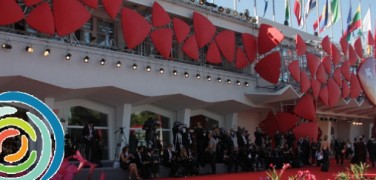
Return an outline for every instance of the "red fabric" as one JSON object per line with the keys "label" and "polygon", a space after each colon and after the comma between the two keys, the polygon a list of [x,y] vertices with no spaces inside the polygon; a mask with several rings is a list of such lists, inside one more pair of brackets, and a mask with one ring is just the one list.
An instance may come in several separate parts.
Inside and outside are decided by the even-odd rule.
{"label": "red fabric", "polygon": [[297,139],[309,137],[309,139],[314,139],[316,142],[318,135],[318,124],[315,122],[308,122],[310,123],[305,123],[298,126],[293,129],[293,132],[295,136]]}
{"label": "red fabric", "polygon": [[199,55],[199,50],[196,39],[194,35],[191,35],[185,42],[183,46],[183,52],[191,58],[196,61],[198,61]]}
{"label": "red fabric", "polygon": [[342,69],[338,68],[334,70],[333,77],[338,86],[341,87],[342,85],[342,77],[341,70]]}
{"label": "red fabric", "polygon": [[29,7],[37,4],[43,1],[44,0],[24,0],[25,5]]}
{"label": "red fabric", "polygon": [[350,88],[347,82],[348,81],[343,80],[342,83],[342,98],[347,98],[350,94]]}
{"label": "red fabric", "polygon": [[334,107],[338,102],[340,97],[341,97],[341,90],[336,82],[331,78],[329,78],[328,81],[327,85],[328,89],[328,94],[330,94],[330,96],[328,98],[328,102],[330,107]]}
{"label": "red fabric", "polygon": [[358,56],[358,57],[363,58],[363,51],[362,44],[360,36],[354,43],[354,47],[356,52]]}
{"label": "red fabric", "polygon": [[203,47],[210,42],[215,34],[216,30],[216,28],[212,23],[211,21],[201,14],[196,12],[193,12],[193,22],[194,32],[195,34],[198,47],[201,48]]}
{"label": "red fabric", "polygon": [[301,24],[302,19],[301,8],[302,5],[300,4],[300,0],[295,0],[294,9],[294,13],[297,20],[298,25],[300,26]]}
{"label": "red fabric", "polygon": [[222,62],[222,58],[218,47],[215,41],[212,41],[210,45],[209,46],[206,57],[206,61],[213,64],[221,64]]}
{"label": "red fabric", "polygon": [[347,39],[347,37],[346,36],[342,36],[340,39],[340,43],[342,51],[343,52],[345,56],[347,56],[348,50],[349,46],[348,48],[349,45]]}
{"label": "red fabric", "polygon": [[350,65],[349,60],[348,62],[347,60],[343,62],[341,66],[341,72],[343,76],[344,76],[347,81],[350,81],[351,79]]}
{"label": "red fabric", "polygon": [[277,84],[279,80],[280,75],[281,63],[280,53],[279,52],[275,52],[268,55],[259,61],[254,68],[257,73],[263,78],[267,81],[273,84]]}
{"label": "red fabric", "polygon": [[367,39],[368,45],[374,45],[375,44],[374,41],[373,36],[371,31],[368,31],[367,35]]}
{"label": "red fabric", "polygon": [[331,47],[332,59],[333,63],[335,66],[338,65],[341,59],[341,55],[337,47],[332,43],[331,42]]}
{"label": "red fabric", "polygon": [[297,34],[296,37],[296,52],[298,56],[301,56],[305,54],[307,49],[306,43],[305,42],[300,35]]}
{"label": "red fabric", "polygon": [[259,127],[270,136],[273,137],[273,134],[274,136],[276,130],[278,129],[276,125],[276,118],[274,114],[270,111],[265,119],[261,122],[260,121]]}
{"label": "red fabric", "polygon": [[376,69],[375,71],[376,66],[375,59],[371,58],[369,58],[363,63],[361,65],[358,70],[357,74],[362,88],[364,90],[365,94],[371,102],[375,105],[376,105],[376,88],[375,81],[374,77],[376,73]]}
{"label": "red fabric", "polygon": [[167,28],[163,29],[160,29],[156,30],[151,33],[151,39],[154,45],[158,51],[165,59],[169,59],[172,47],[172,39],[173,33],[171,29]]}
{"label": "red fabric", "polygon": [[242,33],[242,40],[245,51],[247,56],[250,63],[253,63],[255,60],[257,56],[257,38],[254,36],[250,34],[246,33]]}
{"label": "red fabric", "polygon": [[98,0],[80,0],[83,2],[88,6],[94,9],[98,8]]}
{"label": "red fabric", "polygon": [[229,62],[233,62],[235,57],[235,34],[233,31],[227,30],[225,30],[221,32],[215,37],[215,40],[219,48],[223,55],[227,60]]}
{"label": "red fabric", "polygon": [[330,74],[332,73],[332,62],[329,56],[325,56],[322,60],[322,63],[327,73]]}
{"label": "red fabric", "polygon": [[308,76],[304,71],[300,71],[300,85],[301,93],[304,93],[310,89],[311,85],[311,84],[310,80]]}
{"label": "red fabric", "polygon": [[237,49],[236,56],[236,64],[235,64],[238,69],[241,69],[246,67],[249,63],[248,59],[247,58],[243,48],[238,47]]}
{"label": "red fabric", "polygon": [[284,35],[277,29],[269,25],[265,24],[261,24],[259,29],[258,40],[258,50],[259,54],[264,54],[268,52],[274,48],[284,39]]}
{"label": "red fabric", "polygon": [[139,14],[135,11],[131,9],[123,7],[121,14],[122,18],[121,20],[123,32],[123,36],[126,43],[128,49],[132,49],[136,47],[143,42],[148,35],[151,29],[151,25],[146,21],[144,17]]}
{"label": "red fabric", "polygon": [[308,67],[310,71],[311,77],[311,78],[315,78],[316,76],[317,71],[320,64],[320,62],[319,58],[312,54],[307,52],[306,55]]}
{"label": "red fabric", "polygon": [[53,3],[53,8],[54,20],[57,34],[60,36],[63,36],[71,33],[74,32],[82,27],[91,17],[90,13],[87,10],[79,1],[75,0],[54,0]]}
{"label": "red fabric", "polygon": [[329,106],[329,99],[328,92],[328,88],[329,87],[325,86],[321,88],[320,95],[320,99],[323,104],[327,106]]}
{"label": "red fabric", "polygon": [[316,78],[322,83],[326,83],[328,76],[328,75],[325,69],[323,64],[320,64],[316,74]]}
{"label": "red fabric", "polygon": [[16,0],[0,0],[0,25],[7,25],[15,23],[23,19],[24,18],[24,14],[22,9],[21,8],[17,3]]}
{"label": "red fabric", "polygon": [[298,117],[293,114],[286,112],[278,112],[276,115],[276,119],[279,132],[286,133],[295,126],[299,119],[298,118]]}
{"label": "red fabric", "polygon": [[314,121],[316,118],[316,109],[314,104],[314,100],[311,94],[307,94],[300,98],[294,109],[294,113],[302,118]]}
{"label": "red fabric", "polygon": [[170,23],[171,20],[170,17],[163,7],[156,1],[154,1],[152,12],[152,21],[153,25],[158,27],[160,26],[164,26]]}
{"label": "red fabric", "polygon": [[26,21],[32,28],[40,32],[45,33],[49,35],[54,35],[55,33],[55,26],[53,14],[49,5],[47,2],[44,2],[44,3],[40,5],[31,11],[29,15],[27,16]]}
{"label": "red fabric", "polygon": [[325,36],[322,41],[321,44],[324,51],[329,55],[331,54],[331,45],[330,40],[328,36]]}
{"label": "red fabric", "polygon": [[177,18],[173,18],[173,25],[176,38],[179,43],[183,42],[187,37],[190,32],[190,27],[187,23],[182,20]]}
{"label": "red fabric", "polygon": [[288,69],[293,78],[296,82],[300,82],[300,72],[299,61],[295,60],[293,61],[289,64]]}
{"label": "red fabric", "polygon": [[321,88],[321,84],[319,80],[315,79],[311,79],[311,83],[313,95],[315,99],[319,97]]}
{"label": "red fabric", "polygon": [[350,87],[350,97],[352,98],[356,98],[360,95],[361,91],[361,89],[359,81],[357,75],[356,76],[353,72],[351,76]]}
{"label": "red fabric", "polygon": [[349,61],[350,65],[354,65],[357,61],[358,57],[352,45],[349,45]]}
{"label": "red fabric", "polygon": [[105,10],[109,16],[110,17],[114,20],[117,15],[120,9],[123,2],[122,0],[102,0],[102,3]]}

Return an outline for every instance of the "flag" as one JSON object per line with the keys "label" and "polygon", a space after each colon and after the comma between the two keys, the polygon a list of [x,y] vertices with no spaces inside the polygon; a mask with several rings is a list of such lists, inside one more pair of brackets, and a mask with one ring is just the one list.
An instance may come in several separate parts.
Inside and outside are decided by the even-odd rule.
{"label": "flag", "polygon": [[296,17],[298,25],[300,26],[303,25],[302,20],[303,20],[302,17],[302,0],[295,0],[294,9],[294,13]]}
{"label": "flag", "polygon": [[264,18],[268,7],[268,0],[265,0],[265,4],[263,16]]}
{"label": "flag", "polygon": [[351,0],[350,2],[350,6],[347,19],[347,29],[345,33],[344,32],[343,36],[347,36],[346,38],[348,42],[350,40],[350,36],[351,32],[350,31],[352,19],[352,9]]}
{"label": "flag", "polygon": [[326,0],[326,4],[324,5],[322,13],[319,18],[320,22],[320,27],[319,25],[320,30],[319,28],[320,32],[321,32],[325,30],[325,27],[329,27],[330,26],[329,22],[330,24],[329,17],[329,7],[328,0]]}
{"label": "flag", "polygon": [[319,19],[315,21],[313,25],[313,30],[316,31],[316,30],[319,25],[319,21],[320,23],[322,19],[322,15],[319,16],[321,17],[317,18]]}
{"label": "flag", "polygon": [[306,18],[308,17],[311,10],[312,10],[316,7],[317,1],[315,0],[308,0],[307,5],[306,3],[305,14],[305,18]]}
{"label": "flag", "polygon": [[352,19],[350,27],[349,32],[350,33],[361,27],[362,22],[361,20],[360,7],[360,3]]}
{"label": "flag", "polygon": [[341,14],[340,16],[341,13],[340,12],[339,1],[337,0],[332,0],[331,3],[331,14],[332,20],[331,18],[332,24],[333,24],[337,22],[340,18]]}
{"label": "flag", "polygon": [[371,23],[371,15],[370,8],[369,8],[364,18],[362,24],[363,22],[362,27],[362,33],[367,33],[367,32],[372,30]]}
{"label": "flag", "polygon": [[290,0],[285,0],[285,26],[287,22],[287,26],[289,21],[290,16],[289,3]]}

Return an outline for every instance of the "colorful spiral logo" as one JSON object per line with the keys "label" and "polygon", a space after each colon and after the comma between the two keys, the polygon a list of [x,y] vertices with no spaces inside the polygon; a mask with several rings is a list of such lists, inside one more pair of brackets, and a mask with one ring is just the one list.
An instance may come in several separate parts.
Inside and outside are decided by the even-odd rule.
{"label": "colorful spiral logo", "polygon": [[[36,111],[42,118],[42,119],[33,113],[27,112],[28,122],[27,120],[12,116],[17,112],[16,108],[8,106],[0,107],[0,117],[5,117],[0,119],[0,154],[2,153],[3,147],[3,143],[9,138],[20,136],[20,147],[15,153],[6,155],[4,158],[4,164],[0,163],[0,172],[11,175],[18,174],[22,174],[21,176],[15,177],[0,177],[0,179],[43,179],[41,180],[49,179],[57,172],[63,160],[64,154],[64,136],[63,129],[57,117],[49,107],[38,99],[31,95],[20,92],[8,92],[0,94],[0,103],[20,103],[26,105]],[[42,143],[41,150],[30,150],[29,147],[30,141]],[[55,140],[53,143],[51,137]]]}

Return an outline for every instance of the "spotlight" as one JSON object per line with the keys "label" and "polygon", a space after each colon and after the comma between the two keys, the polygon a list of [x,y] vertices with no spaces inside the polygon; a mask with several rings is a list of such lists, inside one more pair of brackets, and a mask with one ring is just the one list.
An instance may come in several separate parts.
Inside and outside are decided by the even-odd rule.
{"label": "spotlight", "polygon": [[100,61],[100,65],[105,65],[106,61],[103,57]]}
{"label": "spotlight", "polygon": [[173,70],[172,74],[175,76],[177,76],[177,72],[178,74],[177,70]]}
{"label": "spotlight", "polygon": [[236,83],[239,87],[241,84],[242,83],[238,80],[237,79]]}
{"label": "spotlight", "polygon": [[236,10],[233,12],[234,16],[237,16],[238,14],[238,12]]}
{"label": "spotlight", "polygon": [[49,55],[51,52],[52,51],[48,48],[46,48],[43,53],[43,54],[45,57],[49,56]]}
{"label": "spotlight", "polygon": [[231,10],[232,9],[227,8],[226,11],[227,14],[230,14]]}
{"label": "spotlight", "polygon": [[221,6],[219,6],[218,9],[219,12],[223,12],[224,10],[225,9]]}
{"label": "spotlight", "polygon": [[34,51],[35,50],[31,47],[33,46],[26,46],[25,50],[29,53],[33,53]]}
{"label": "spotlight", "polygon": [[123,64],[119,61],[117,61],[116,66],[118,68],[120,68],[122,65]]}
{"label": "spotlight", "polygon": [[132,66],[133,71],[134,70],[137,70],[137,64],[134,63]]}
{"label": "spotlight", "polygon": [[199,0],[199,4],[202,5],[205,3],[205,0]]}
{"label": "spotlight", "polygon": [[241,13],[238,15],[242,18],[245,16],[243,15],[245,14]]}
{"label": "spotlight", "polygon": [[72,55],[69,53],[67,53],[65,57],[66,60],[70,60]]}
{"label": "spotlight", "polygon": [[231,80],[229,79],[228,78],[226,82],[229,84],[231,84]]}
{"label": "spotlight", "polygon": [[249,87],[249,83],[248,82],[244,82],[244,85],[247,87]]}
{"label": "spotlight", "polygon": [[200,74],[196,74],[196,78],[198,79],[202,79],[201,78]]}
{"label": "spotlight", "polygon": [[163,74],[164,73],[164,69],[162,68],[159,69],[160,74]]}
{"label": "spotlight", "polygon": [[189,73],[187,72],[184,73],[185,78],[188,78],[189,77]]}
{"label": "spotlight", "polygon": [[2,48],[5,49],[9,50],[12,49],[12,45],[7,42],[6,42],[2,44]]}
{"label": "spotlight", "polygon": [[85,64],[86,63],[89,63],[90,58],[87,56],[85,56],[83,60]]}
{"label": "spotlight", "polygon": [[207,77],[208,82],[209,81],[211,81],[211,76],[209,74]]}
{"label": "spotlight", "polygon": [[223,80],[219,77],[218,76],[217,80],[220,84],[222,81]]}
{"label": "spotlight", "polygon": [[149,65],[146,67],[146,71],[149,72],[151,71],[151,67]]}

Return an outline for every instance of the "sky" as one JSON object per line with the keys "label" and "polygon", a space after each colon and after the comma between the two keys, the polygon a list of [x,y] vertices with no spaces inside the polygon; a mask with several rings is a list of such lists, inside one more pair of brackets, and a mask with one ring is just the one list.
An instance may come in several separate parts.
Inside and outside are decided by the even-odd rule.
{"label": "sky", "polygon": [[[376,0],[340,0],[340,9],[341,17],[339,21],[333,25],[333,42],[339,42],[339,40],[342,35],[342,29],[346,32],[347,24],[347,19],[349,11],[350,3],[352,7],[352,15],[354,15],[359,4],[361,4],[361,15],[362,21],[369,7],[371,11],[371,17],[372,35],[375,31],[376,17]],[[243,12],[247,8],[252,16],[256,15],[255,14],[254,7],[254,2],[256,1],[257,12],[257,16],[263,17],[263,15],[265,4],[265,0],[237,0],[237,12]],[[323,7],[327,0],[318,0],[318,6],[310,12],[306,24],[307,28],[306,30],[304,26],[301,30],[303,31],[307,30],[307,32],[313,34],[313,23],[317,20],[318,16],[322,14]],[[283,24],[285,16],[285,0],[274,0],[275,14],[275,21],[279,23]],[[234,9],[234,0],[212,0],[208,0],[208,2],[213,2],[219,6],[228,7]],[[295,0],[289,0],[291,8],[290,9],[290,16],[292,16],[292,27],[297,29],[301,28],[298,26],[296,18],[293,12]],[[273,0],[268,0],[268,8],[264,18],[272,20],[273,18]],[[332,38],[332,31],[330,27],[322,33],[320,33],[320,37],[324,37],[327,35]],[[319,11],[317,16],[317,7],[319,7]],[[303,0],[305,5],[308,0]],[[352,38],[351,41],[352,41],[356,38]],[[331,0],[329,0],[330,4]]]}

